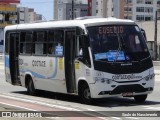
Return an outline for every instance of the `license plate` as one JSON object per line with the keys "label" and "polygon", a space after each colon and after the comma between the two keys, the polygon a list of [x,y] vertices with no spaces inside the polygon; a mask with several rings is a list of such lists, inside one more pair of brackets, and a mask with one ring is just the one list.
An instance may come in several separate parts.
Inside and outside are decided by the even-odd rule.
{"label": "license plate", "polygon": [[122,96],[125,96],[123,97],[128,96],[132,96],[134,94],[131,92],[125,92],[127,93],[122,93]]}

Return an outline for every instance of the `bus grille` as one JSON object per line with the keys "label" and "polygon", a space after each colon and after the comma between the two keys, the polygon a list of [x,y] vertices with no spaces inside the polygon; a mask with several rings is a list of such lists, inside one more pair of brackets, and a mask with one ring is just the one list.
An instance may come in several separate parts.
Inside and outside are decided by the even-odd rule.
{"label": "bus grille", "polygon": [[102,91],[98,94],[101,95],[107,94],[111,95],[124,93],[129,92],[133,92],[137,93],[142,92],[151,91],[154,89],[152,88],[145,88],[142,86],[138,84],[134,84],[136,85],[122,85],[118,86],[112,91]]}

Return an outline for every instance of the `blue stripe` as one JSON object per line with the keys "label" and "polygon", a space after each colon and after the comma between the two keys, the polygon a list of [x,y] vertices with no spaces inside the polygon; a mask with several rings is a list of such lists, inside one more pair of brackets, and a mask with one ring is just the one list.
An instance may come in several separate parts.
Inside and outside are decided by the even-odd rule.
{"label": "blue stripe", "polygon": [[51,79],[53,80],[57,73],[57,66],[58,62],[57,64],[58,60],[56,56],[55,61],[54,68],[53,72],[54,70],[53,74],[48,78]]}
{"label": "blue stripe", "polygon": [[9,61],[9,57],[5,56],[5,67],[6,67],[10,68]]}

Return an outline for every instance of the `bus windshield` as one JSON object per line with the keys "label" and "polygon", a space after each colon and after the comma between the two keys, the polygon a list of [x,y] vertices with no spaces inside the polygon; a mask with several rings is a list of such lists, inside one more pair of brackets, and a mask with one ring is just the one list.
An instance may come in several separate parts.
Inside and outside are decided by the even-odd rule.
{"label": "bus windshield", "polygon": [[109,25],[105,26],[99,26],[89,27],[87,28],[90,39],[91,48],[93,55],[94,60],[101,60],[110,62],[113,61],[139,61],[149,56],[147,46],[145,42],[144,38],[138,26],[132,25]]}

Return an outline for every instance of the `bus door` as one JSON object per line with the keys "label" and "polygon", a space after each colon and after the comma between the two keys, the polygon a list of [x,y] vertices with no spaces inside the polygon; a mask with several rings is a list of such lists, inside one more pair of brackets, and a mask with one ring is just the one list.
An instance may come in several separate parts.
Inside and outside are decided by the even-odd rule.
{"label": "bus door", "polygon": [[66,82],[67,92],[70,93],[74,93],[75,91],[76,82],[75,81],[75,69],[74,65],[75,53],[76,52],[75,49],[75,36],[76,32],[74,31],[65,31],[65,76]]}
{"label": "bus door", "polygon": [[10,58],[9,62],[10,66],[10,72],[12,84],[16,85],[20,85],[19,72],[19,66],[18,62],[19,58],[18,60],[19,46],[19,33],[11,33],[10,36],[10,44],[9,53],[10,57],[8,58]]}

